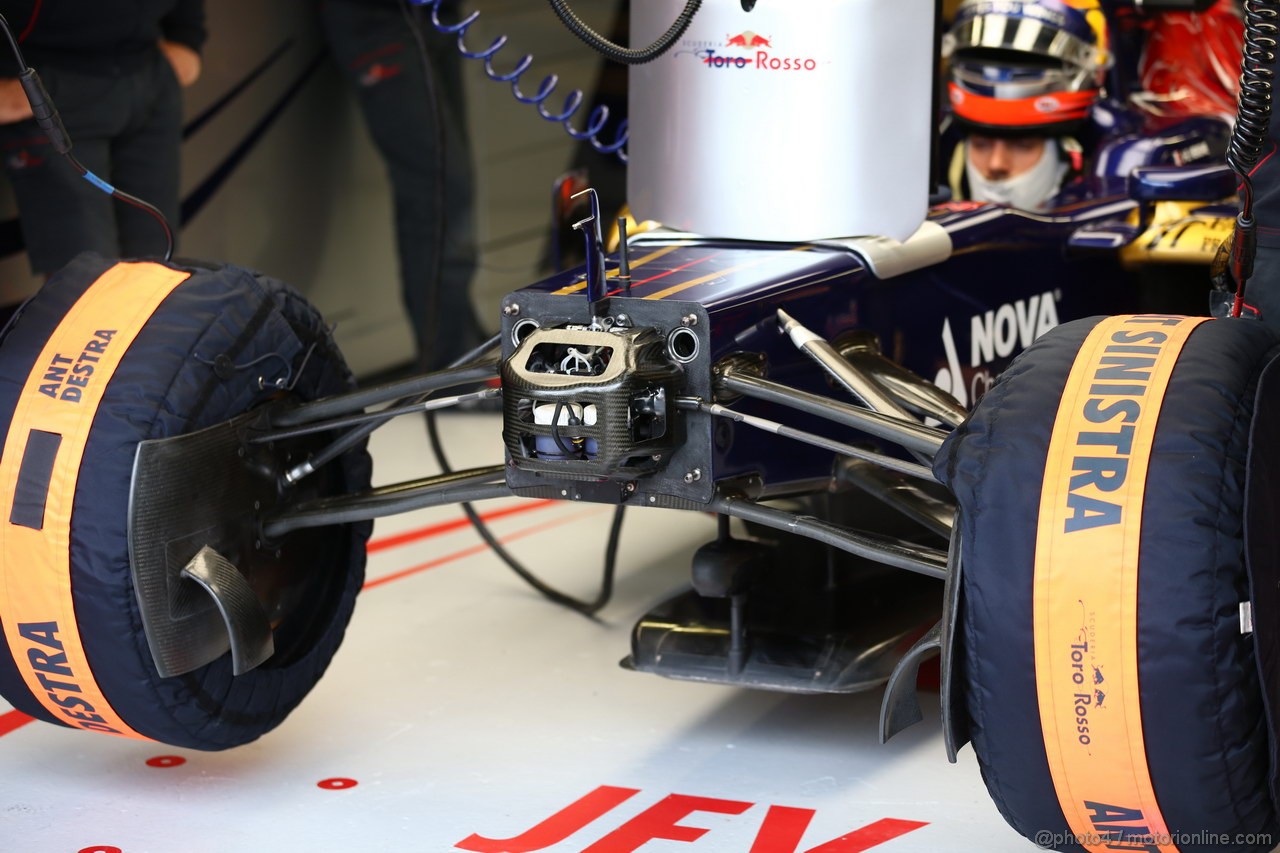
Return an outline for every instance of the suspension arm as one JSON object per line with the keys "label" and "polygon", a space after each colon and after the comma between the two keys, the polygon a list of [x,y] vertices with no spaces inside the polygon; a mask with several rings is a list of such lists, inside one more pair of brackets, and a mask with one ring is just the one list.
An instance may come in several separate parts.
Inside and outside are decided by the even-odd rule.
{"label": "suspension arm", "polygon": [[504,479],[505,468],[501,465],[461,471],[374,489],[359,493],[325,498],[305,503],[263,522],[263,535],[268,538],[276,538],[296,530],[379,518],[428,507],[513,496]]}

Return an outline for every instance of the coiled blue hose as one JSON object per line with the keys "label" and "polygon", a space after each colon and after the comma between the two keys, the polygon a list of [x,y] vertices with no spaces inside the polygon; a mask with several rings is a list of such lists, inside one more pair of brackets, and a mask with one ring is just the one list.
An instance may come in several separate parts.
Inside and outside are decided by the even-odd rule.
{"label": "coiled blue hose", "polygon": [[628,137],[628,123],[625,118],[616,124],[613,141],[603,142],[599,136],[609,122],[610,113],[607,106],[602,105],[592,110],[581,130],[574,127],[574,120],[585,100],[585,93],[578,88],[570,92],[559,112],[551,112],[546,106],[559,83],[559,75],[551,74],[543,78],[535,93],[525,94],[520,85],[521,78],[528,72],[534,61],[532,55],[526,54],[518,60],[512,70],[502,73],[495,69],[493,59],[508,43],[507,35],[498,36],[483,50],[473,51],[466,44],[466,32],[481,15],[475,11],[453,24],[442,22],[438,13],[444,0],[410,0],[416,6],[429,8],[431,25],[441,34],[456,36],[458,52],[465,58],[482,62],[485,73],[491,81],[509,83],[514,98],[521,103],[534,106],[539,116],[549,122],[561,124],[571,138],[587,142],[596,150],[605,154],[616,154],[624,162],[628,161],[625,149]]}

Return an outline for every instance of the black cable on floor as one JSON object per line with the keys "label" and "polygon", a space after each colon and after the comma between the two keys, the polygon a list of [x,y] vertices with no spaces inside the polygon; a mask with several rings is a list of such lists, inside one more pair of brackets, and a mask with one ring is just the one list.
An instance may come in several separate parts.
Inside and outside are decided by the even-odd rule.
{"label": "black cable on floor", "polygon": [[[592,618],[611,599],[625,506],[619,505],[615,511],[606,548],[601,587],[595,599],[589,602],[582,601],[559,591],[540,580],[503,547],[469,503],[461,503],[461,507],[474,528],[493,552],[524,581],[549,600]],[[441,283],[441,264],[443,252],[443,224],[444,142],[438,93],[435,89],[427,46],[417,8],[412,9],[402,0],[401,5],[402,15],[411,32],[426,74],[429,102],[434,115],[438,158],[435,194],[436,224],[434,238],[436,261],[431,291],[433,300]],[[434,455],[443,472],[452,473],[441,443],[434,413],[426,413],[427,430]],[[432,309],[431,327],[432,347],[438,330],[438,319]],[[420,354],[420,367],[424,362],[425,354]]]}
{"label": "black cable on floor", "polygon": [[[553,602],[592,618],[608,603],[612,595],[622,526],[626,507],[622,505],[616,506],[605,551],[601,585],[596,597],[591,601],[583,601],[553,588],[541,580],[506,550],[475,511],[471,504],[461,503],[461,507],[474,528],[491,550],[513,571],[523,580],[545,597]],[[438,463],[445,474],[452,472],[441,443],[435,413],[426,413],[427,430],[432,449]]]}

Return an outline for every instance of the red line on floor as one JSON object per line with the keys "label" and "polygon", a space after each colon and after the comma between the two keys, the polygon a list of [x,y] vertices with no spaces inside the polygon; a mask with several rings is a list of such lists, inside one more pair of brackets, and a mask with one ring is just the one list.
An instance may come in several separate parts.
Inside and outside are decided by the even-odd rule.
{"label": "red line on floor", "polygon": [[[445,534],[467,526],[471,522],[465,517],[460,518],[372,540],[367,545],[368,554]],[[534,510],[547,508],[557,502],[549,500],[524,501],[519,505],[501,509],[479,515],[481,519],[487,522]]]}
{"label": "red line on floor", "polygon": [[0,715],[0,736],[5,735],[35,720],[33,718],[17,710],[12,710],[8,712]]}
{"label": "red line on floor", "polygon": [[[430,569],[484,552],[489,548],[484,542],[416,566],[370,580],[365,583],[362,589],[366,590],[414,575]],[[498,540],[503,545],[533,534],[552,529],[603,511],[609,507],[602,506],[552,520],[545,523],[520,529]]]}

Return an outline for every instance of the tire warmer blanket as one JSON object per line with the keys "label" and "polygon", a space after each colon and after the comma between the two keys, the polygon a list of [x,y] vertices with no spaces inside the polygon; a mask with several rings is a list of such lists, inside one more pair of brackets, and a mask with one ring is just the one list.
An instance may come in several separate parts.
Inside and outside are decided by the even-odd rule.
{"label": "tire warmer blanket", "polygon": [[[1188,337],[1205,318],[1118,315],[1098,324],[1082,345],[1062,395],[1050,443],[1040,503],[1034,578],[1034,643],[1039,710],[1049,766],[1062,811],[1079,845],[1094,852],[1111,850],[1176,851],[1154,794],[1143,738],[1137,646],[1139,544],[1146,478],[1157,422],[1173,368]],[[1104,672],[1106,694],[1096,689]],[[1144,566],[1145,571],[1160,571],[1160,566]]]}
{"label": "tire warmer blanket", "polygon": [[0,456],[0,608],[9,649],[32,695],[57,717],[73,727],[143,739],[111,707],[94,679],[78,629],[71,592],[70,532],[77,482],[84,449],[106,386],[128,348],[159,305],[190,274],[153,263],[119,263],[103,274],[73,305],[46,344],[23,389]]}

